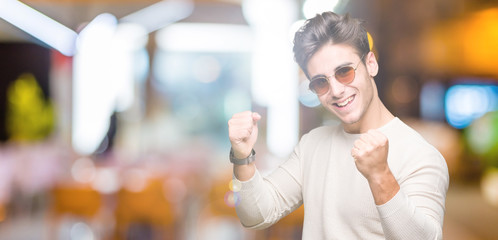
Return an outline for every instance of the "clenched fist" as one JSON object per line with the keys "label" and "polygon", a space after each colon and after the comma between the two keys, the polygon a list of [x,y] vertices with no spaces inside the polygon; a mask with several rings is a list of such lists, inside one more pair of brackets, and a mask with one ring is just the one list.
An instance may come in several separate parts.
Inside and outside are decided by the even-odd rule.
{"label": "clenched fist", "polygon": [[367,180],[371,180],[386,173],[390,172],[387,160],[389,144],[387,137],[377,130],[370,130],[366,133],[361,135],[361,137],[354,142],[354,145],[351,151],[351,156],[355,159],[355,163],[358,170],[364,175]]}
{"label": "clenched fist", "polygon": [[258,133],[258,129],[257,122],[262,118],[258,113],[249,111],[234,114],[228,122],[229,132],[229,138],[234,152],[234,156],[239,159],[245,158],[249,156],[254,146],[257,139]]}

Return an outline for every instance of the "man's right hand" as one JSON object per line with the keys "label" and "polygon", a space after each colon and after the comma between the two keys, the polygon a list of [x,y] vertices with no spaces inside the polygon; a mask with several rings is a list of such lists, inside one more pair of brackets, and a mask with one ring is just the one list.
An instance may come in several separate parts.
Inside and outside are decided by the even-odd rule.
{"label": "man's right hand", "polygon": [[228,122],[229,130],[229,138],[231,143],[235,158],[241,159],[245,158],[249,156],[256,142],[258,135],[258,129],[257,122],[262,118],[258,113],[249,111],[234,114]]}

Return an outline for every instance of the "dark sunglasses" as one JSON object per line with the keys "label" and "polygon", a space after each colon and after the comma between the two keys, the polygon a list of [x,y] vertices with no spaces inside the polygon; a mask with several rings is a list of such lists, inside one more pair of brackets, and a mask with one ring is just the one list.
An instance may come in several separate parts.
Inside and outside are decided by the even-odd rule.
{"label": "dark sunglasses", "polygon": [[363,55],[355,68],[351,66],[345,66],[340,68],[336,70],[334,75],[330,76],[325,76],[321,75],[314,78],[310,81],[309,85],[309,89],[316,94],[320,96],[327,93],[330,89],[330,77],[334,77],[339,83],[344,84],[349,84],[354,80],[355,76],[355,72],[359,65],[365,55]]}

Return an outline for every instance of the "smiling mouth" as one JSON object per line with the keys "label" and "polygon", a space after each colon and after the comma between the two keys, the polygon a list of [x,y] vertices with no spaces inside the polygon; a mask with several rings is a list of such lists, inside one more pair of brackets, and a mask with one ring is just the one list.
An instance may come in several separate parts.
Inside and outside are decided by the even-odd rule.
{"label": "smiling mouth", "polygon": [[333,105],[337,106],[335,107],[343,108],[348,105],[354,100],[355,96],[354,94],[353,96],[352,96],[341,102],[334,103]]}

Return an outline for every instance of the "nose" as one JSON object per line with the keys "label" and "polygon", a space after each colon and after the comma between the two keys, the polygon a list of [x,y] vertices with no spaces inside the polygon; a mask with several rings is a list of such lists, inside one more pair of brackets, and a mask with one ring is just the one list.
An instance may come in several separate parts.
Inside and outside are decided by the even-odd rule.
{"label": "nose", "polygon": [[333,98],[340,98],[344,94],[345,86],[345,85],[339,82],[333,77],[332,76],[329,80],[330,88],[330,93],[331,93]]}

